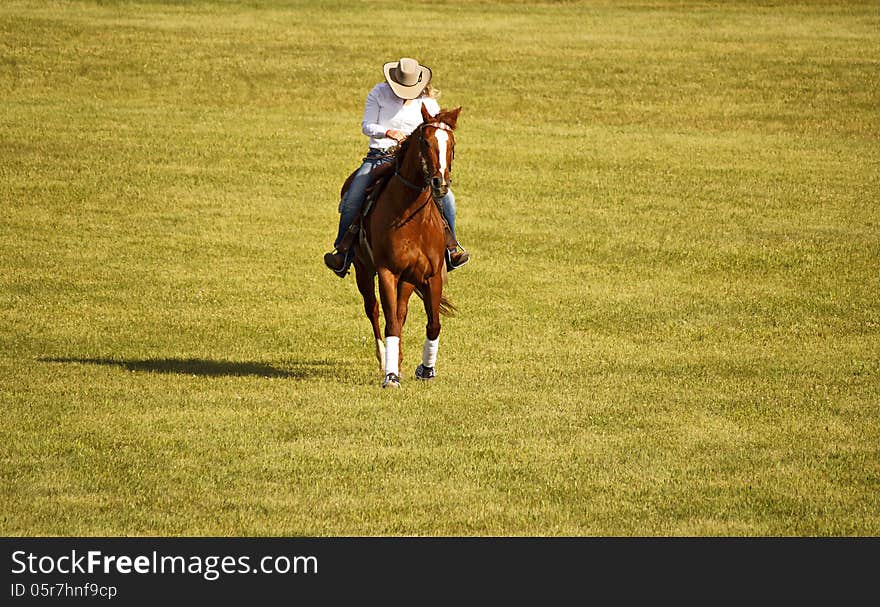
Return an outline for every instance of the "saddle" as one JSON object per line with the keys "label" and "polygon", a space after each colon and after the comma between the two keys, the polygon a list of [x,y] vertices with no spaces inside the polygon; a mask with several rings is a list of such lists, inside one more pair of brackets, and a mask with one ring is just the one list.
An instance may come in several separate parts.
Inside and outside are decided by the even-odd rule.
{"label": "saddle", "polygon": [[[375,190],[377,186],[380,186],[378,194],[390,178],[394,167],[393,163],[387,162],[379,165],[370,172],[371,182],[367,189],[367,197],[369,198],[371,191]],[[355,169],[344,182],[340,192],[340,198],[344,197],[351,185],[359,169]]]}
{"label": "saddle", "polygon": [[[366,190],[364,203],[361,211],[346,232],[337,250],[348,251],[361,232],[362,219],[367,216],[373,205],[395,173],[395,162],[386,162],[375,167],[370,173],[371,181]],[[458,244],[440,208],[439,202],[435,201],[438,207],[443,224],[446,242],[446,251],[447,263],[451,251],[457,250]],[[349,175],[345,181],[340,191],[340,198],[344,197],[356,175],[358,168]]]}

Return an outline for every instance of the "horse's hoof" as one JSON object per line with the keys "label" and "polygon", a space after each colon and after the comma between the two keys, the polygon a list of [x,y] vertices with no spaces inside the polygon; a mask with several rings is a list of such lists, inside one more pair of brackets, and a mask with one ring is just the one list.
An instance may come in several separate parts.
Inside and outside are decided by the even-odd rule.
{"label": "horse's hoof", "polygon": [[382,384],[382,388],[400,388],[400,379],[398,375],[394,373],[388,373],[385,378]]}
{"label": "horse's hoof", "polygon": [[415,377],[420,380],[430,380],[436,377],[436,373],[434,367],[426,367],[421,363],[417,368],[415,372]]}

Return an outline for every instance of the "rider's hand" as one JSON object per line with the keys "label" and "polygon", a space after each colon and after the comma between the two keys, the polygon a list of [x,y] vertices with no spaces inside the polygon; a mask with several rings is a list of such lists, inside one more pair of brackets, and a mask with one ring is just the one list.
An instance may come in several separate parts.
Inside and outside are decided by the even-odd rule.
{"label": "rider's hand", "polygon": [[392,129],[386,131],[385,136],[394,139],[399,143],[403,141],[406,137],[406,135],[400,131]]}

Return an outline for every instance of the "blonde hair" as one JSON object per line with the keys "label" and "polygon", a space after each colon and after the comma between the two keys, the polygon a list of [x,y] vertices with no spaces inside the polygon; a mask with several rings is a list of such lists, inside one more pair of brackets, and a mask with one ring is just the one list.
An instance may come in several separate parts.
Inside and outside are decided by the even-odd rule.
{"label": "blonde hair", "polygon": [[426,86],[422,92],[420,96],[434,99],[438,99],[441,95],[441,91],[435,87],[429,82]]}

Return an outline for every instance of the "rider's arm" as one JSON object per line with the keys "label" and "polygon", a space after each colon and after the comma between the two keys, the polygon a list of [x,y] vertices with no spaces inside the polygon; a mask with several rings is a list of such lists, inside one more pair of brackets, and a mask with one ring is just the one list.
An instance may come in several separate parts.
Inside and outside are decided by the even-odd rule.
{"label": "rider's arm", "polygon": [[376,139],[380,139],[385,137],[386,127],[379,124],[380,114],[380,99],[382,91],[382,84],[377,84],[369,93],[366,100],[362,124],[362,132],[367,136]]}

